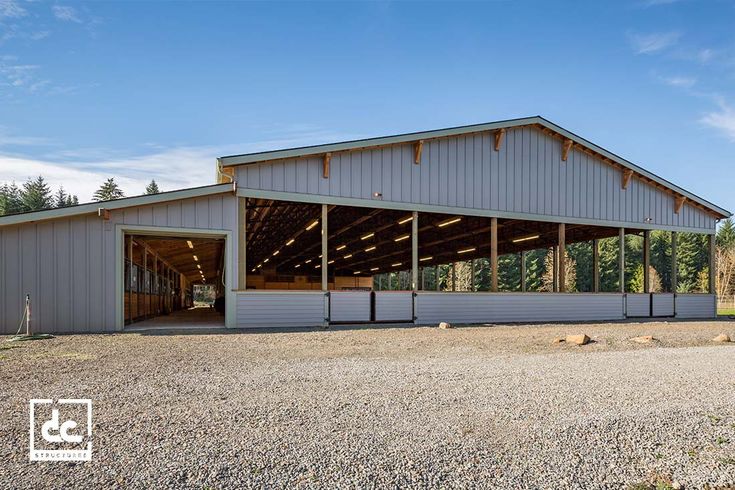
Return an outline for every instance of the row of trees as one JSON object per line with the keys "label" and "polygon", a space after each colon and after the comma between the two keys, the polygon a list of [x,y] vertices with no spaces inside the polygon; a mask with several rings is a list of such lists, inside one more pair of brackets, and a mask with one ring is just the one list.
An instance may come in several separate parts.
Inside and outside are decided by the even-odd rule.
{"label": "row of trees", "polygon": [[[709,263],[708,240],[705,234],[679,233],[677,239],[677,292],[707,292],[709,281]],[[729,218],[719,228],[716,241],[717,293],[720,298],[731,297],[735,294],[735,226]],[[591,242],[568,244],[565,262],[566,286],[567,291],[589,292],[593,290],[593,251]],[[650,284],[652,292],[673,292],[671,232],[653,231],[651,235],[651,255]],[[437,279],[441,291],[471,291],[473,268],[471,261],[457,261],[452,275],[452,264],[423,268],[423,285],[428,290],[435,290]],[[550,249],[539,249],[526,252],[526,286],[528,291],[553,291],[553,255]],[[619,291],[619,237],[599,240],[600,291],[607,292]],[[625,238],[625,291],[630,292],[643,292],[643,237],[628,234]],[[520,291],[520,254],[509,254],[498,257],[498,285],[500,291]],[[410,289],[410,272],[377,275],[375,287],[381,289]],[[491,286],[491,271],[488,257],[474,260],[474,284],[477,291],[489,291]]]}
{"label": "row of trees", "polygon": [[[79,204],[78,196],[66,193],[62,185],[54,193],[43,177],[39,176],[26,182],[19,186],[14,182],[0,186],[0,216],[10,214],[73,206]],[[94,192],[93,201],[104,201],[122,198],[126,196],[113,178],[109,178]],[[145,188],[145,194],[156,194],[161,192],[154,179]]]}

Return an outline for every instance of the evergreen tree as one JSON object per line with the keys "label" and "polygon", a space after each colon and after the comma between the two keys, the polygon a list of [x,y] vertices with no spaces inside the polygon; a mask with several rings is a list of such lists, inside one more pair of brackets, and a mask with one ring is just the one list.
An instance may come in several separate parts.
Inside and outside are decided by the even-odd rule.
{"label": "evergreen tree", "polygon": [[600,240],[599,248],[600,258],[600,292],[616,292],[620,290],[619,279],[619,243],[620,241],[618,237],[613,237]]}
{"label": "evergreen tree", "polygon": [[22,212],[24,209],[21,195],[21,191],[13,181],[11,184],[5,184],[0,187],[0,216]]}
{"label": "evergreen tree", "polygon": [[[553,265],[554,257],[554,249],[549,249],[545,258],[545,269],[542,280],[540,291],[550,292],[554,292],[554,269]],[[576,264],[572,258],[566,252],[564,261],[565,273],[565,290],[568,292],[577,292]]]}
{"label": "evergreen tree", "polygon": [[93,199],[95,201],[103,201],[119,199],[125,196],[123,192],[113,178],[109,178],[102,185],[98,190],[94,192]]}
{"label": "evergreen tree", "polygon": [[735,224],[731,218],[727,218],[720,226],[717,232],[716,243],[718,247],[726,248],[726,249],[735,247]]}
{"label": "evergreen tree", "polygon": [[21,197],[24,211],[33,211],[51,208],[53,205],[53,199],[50,189],[41,175],[35,179],[31,179],[24,183],[21,193]]}
{"label": "evergreen tree", "polygon": [[657,230],[651,233],[651,265],[655,270],[657,274],[657,278],[660,279],[660,291],[656,291],[652,290],[652,292],[671,291],[671,267],[672,263],[671,250],[671,233]]}
{"label": "evergreen tree", "polygon": [[593,270],[592,247],[592,242],[579,242],[567,245],[567,253],[570,258],[576,265],[575,271],[576,273],[576,290],[580,292],[591,292],[593,289]]}
{"label": "evergreen tree", "polygon": [[520,254],[506,254],[498,257],[498,290],[511,292],[520,291]]}
{"label": "evergreen tree", "polygon": [[54,198],[54,207],[59,208],[66,207],[70,196],[64,191],[63,186],[60,186]]}
{"label": "evergreen tree", "polygon": [[678,235],[677,252],[678,278],[678,292],[694,292],[702,289],[699,287],[700,277],[700,272],[706,268],[708,263],[708,240],[707,235],[703,234],[689,233],[681,233]]}
{"label": "evergreen tree", "polygon": [[161,192],[155,180],[151,180],[151,182],[146,186],[145,190],[145,194],[149,195],[154,194],[158,194]]}
{"label": "evergreen tree", "polygon": [[[645,292],[644,283],[644,273],[643,275],[644,268],[643,264],[638,264],[630,280],[629,288],[630,286],[629,292],[636,293],[641,293]],[[655,293],[662,292],[662,284],[661,279],[655,268],[649,265],[649,277],[650,285],[649,283],[650,292]]]}

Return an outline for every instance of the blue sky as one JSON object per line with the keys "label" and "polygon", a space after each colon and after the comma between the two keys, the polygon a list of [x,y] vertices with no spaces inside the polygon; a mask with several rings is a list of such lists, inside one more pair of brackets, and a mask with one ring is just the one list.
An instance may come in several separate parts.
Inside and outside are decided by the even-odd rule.
{"label": "blue sky", "polygon": [[21,180],[40,173],[86,200],[106,176],[117,176],[128,195],[141,193],[145,183],[154,177],[165,190],[214,182],[214,157],[234,153],[430,129],[538,114],[728,209],[735,210],[735,5],[731,1],[641,0],[614,2],[360,2],[231,3],[55,2],[0,0],[0,181]]}

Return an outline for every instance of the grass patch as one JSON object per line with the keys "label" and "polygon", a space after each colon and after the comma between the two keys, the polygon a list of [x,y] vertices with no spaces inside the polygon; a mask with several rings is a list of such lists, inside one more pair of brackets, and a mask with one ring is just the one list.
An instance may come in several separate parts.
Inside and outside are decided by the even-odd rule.
{"label": "grass patch", "polygon": [[717,312],[718,315],[733,316],[735,316],[735,308],[724,308],[722,309],[718,309]]}

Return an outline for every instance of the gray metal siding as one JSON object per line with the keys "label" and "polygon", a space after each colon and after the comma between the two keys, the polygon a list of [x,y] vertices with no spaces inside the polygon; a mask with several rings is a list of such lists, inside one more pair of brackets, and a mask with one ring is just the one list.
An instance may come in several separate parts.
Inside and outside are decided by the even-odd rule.
{"label": "gray metal siding", "polygon": [[282,291],[278,292],[237,292],[236,324],[237,328],[258,328],[300,326],[318,326],[324,324],[325,301],[325,294],[321,291],[306,291],[302,292],[290,291]]}
{"label": "gray metal siding", "polygon": [[409,291],[380,292],[375,292],[375,317],[376,321],[413,321],[413,293]]}
{"label": "gray metal siding", "polygon": [[673,293],[657,293],[652,295],[652,302],[653,316],[658,317],[674,317],[674,305],[675,297]]}
{"label": "gray metal siding", "polygon": [[645,222],[646,218],[652,218],[651,224],[691,230],[709,231],[714,229],[715,220],[705,212],[686,203],[679,214],[674,213],[673,196],[634,177],[626,190],[622,189],[622,173],[598,158],[575,149],[570,150],[567,162],[561,161],[561,140],[529,127],[508,129],[500,151],[495,151],[492,133],[487,132],[429,140],[424,143],[420,166],[413,163],[413,146],[408,144],[332,154],[329,179],[322,178],[322,162],[319,156],[274,161],[236,167],[239,186],[251,189],[372,200],[374,192],[382,193],[382,201],[440,206],[453,208],[508,212],[533,215],[601,220],[632,228]]}
{"label": "gray metal siding", "polygon": [[417,323],[435,323],[443,321],[461,323],[529,322],[614,320],[623,318],[623,295],[603,293],[599,294],[511,293],[443,293],[419,292],[416,301]]}
{"label": "gray metal siding", "polygon": [[17,330],[22,314],[25,294],[30,293],[32,301],[32,324],[35,331],[60,333],[107,332],[115,330],[115,224],[154,225],[163,227],[237,230],[237,198],[232,195],[222,194],[214,196],[196,198],[155,205],[113,210],[109,221],[105,221],[94,215],[84,215],[0,228],[0,333],[13,333]]}
{"label": "gray metal siding", "polygon": [[331,291],[329,300],[330,308],[330,321],[335,322],[357,322],[370,321],[371,313],[371,293],[368,291]]}
{"label": "gray metal siding", "polygon": [[676,294],[676,318],[714,318],[716,315],[716,304],[715,295],[709,294]]}
{"label": "gray metal siding", "polygon": [[640,293],[626,293],[626,315],[629,317],[651,317],[651,303],[650,294]]}

